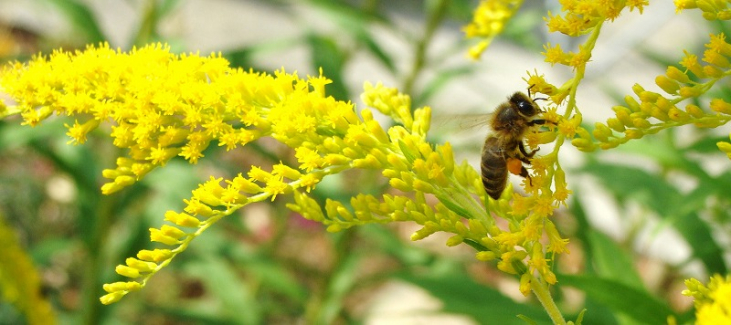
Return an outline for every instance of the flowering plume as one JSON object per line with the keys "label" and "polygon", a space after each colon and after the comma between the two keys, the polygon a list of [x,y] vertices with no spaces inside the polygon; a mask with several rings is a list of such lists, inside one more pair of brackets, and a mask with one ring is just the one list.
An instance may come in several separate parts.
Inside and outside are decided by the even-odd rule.
{"label": "flowering plume", "polygon": [[[409,97],[392,88],[366,83],[362,99],[368,106],[358,116],[352,103],[339,101],[325,95],[324,87],[330,81],[321,76],[304,79],[281,71],[270,75],[230,68],[221,56],[175,55],[164,45],[153,45],[125,53],[103,45],[72,53],[57,51],[48,57],[37,57],[27,64],[16,63],[6,67],[0,84],[17,102],[9,111],[21,113],[25,124],[35,126],[53,114],[73,115],[75,122],[67,127],[72,143],[83,144],[87,134],[104,123],[112,123],[110,135],[116,146],[127,149],[126,156],[117,158],[117,168],[105,170],[103,176],[112,180],[101,188],[104,194],[110,194],[136,182],[154,168],[163,167],[172,158],[180,156],[192,163],[204,158],[202,151],[213,142],[232,150],[263,137],[270,137],[294,149],[299,166],[276,165],[269,169],[254,166],[230,179],[212,178],[195,189],[182,212],[168,211],[164,217],[167,224],[150,229],[150,239],[166,247],[142,251],[116,267],[116,272],[130,280],[104,284],[103,304],[110,304],[145,286],[147,280],[167,265],[199,235],[222,218],[249,204],[292,194],[296,201],[288,207],[309,219],[323,223],[329,231],[337,231],[357,225],[412,220],[423,227],[411,236],[415,241],[440,231],[454,234],[446,243],[451,246],[465,243],[477,249],[480,260],[500,259],[503,271],[528,275],[525,270],[535,270],[551,283],[555,278],[545,263],[542,246],[538,242],[545,230],[550,238],[549,252],[561,253],[565,244],[546,217],[552,210],[552,200],[536,199],[539,213],[529,217],[508,213],[503,204],[487,198],[479,176],[467,163],[456,165],[450,144],[432,145],[425,140],[431,121],[431,108],[412,109]],[[323,208],[307,194],[323,177],[355,168],[380,170],[391,186],[403,194],[357,195],[347,204],[329,199]],[[398,124],[385,130],[374,118],[374,109]],[[520,227],[498,228],[495,215],[508,218]],[[434,196],[440,202],[434,205],[427,204],[427,196]]]}

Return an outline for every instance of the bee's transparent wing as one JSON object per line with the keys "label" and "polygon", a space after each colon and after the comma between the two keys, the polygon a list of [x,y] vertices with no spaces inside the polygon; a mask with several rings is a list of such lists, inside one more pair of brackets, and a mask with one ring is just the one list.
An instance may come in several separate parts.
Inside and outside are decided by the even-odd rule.
{"label": "bee's transparent wing", "polygon": [[466,114],[439,115],[432,117],[432,130],[437,133],[451,133],[469,131],[475,131],[476,128],[480,129],[489,123],[492,113],[477,113],[471,114]]}

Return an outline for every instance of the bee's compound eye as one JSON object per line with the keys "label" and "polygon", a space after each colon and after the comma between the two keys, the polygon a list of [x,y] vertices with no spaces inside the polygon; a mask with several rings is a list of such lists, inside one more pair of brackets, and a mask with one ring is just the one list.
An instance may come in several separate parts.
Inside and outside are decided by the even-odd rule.
{"label": "bee's compound eye", "polygon": [[517,105],[519,110],[521,114],[531,116],[535,114],[536,110],[533,104],[534,103],[532,103],[528,101],[522,100],[517,103]]}

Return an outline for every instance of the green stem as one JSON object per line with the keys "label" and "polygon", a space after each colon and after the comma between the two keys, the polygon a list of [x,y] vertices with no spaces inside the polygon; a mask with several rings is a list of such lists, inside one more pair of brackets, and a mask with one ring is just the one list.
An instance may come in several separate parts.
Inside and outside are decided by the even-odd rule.
{"label": "green stem", "polygon": [[556,324],[561,325],[565,325],[566,323],[560,311],[551,296],[547,286],[545,283],[536,278],[530,274],[531,288],[536,297],[540,302],[555,325]]}
{"label": "green stem", "polygon": [[412,95],[413,87],[416,80],[424,66],[426,59],[426,50],[436,30],[444,18],[444,17],[449,6],[450,0],[440,0],[439,2],[433,10],[428,10],[429,19],[426,25],[424,35],[416,44],[415,55],[410,72],[406,78],[402,89],[405,94]]}

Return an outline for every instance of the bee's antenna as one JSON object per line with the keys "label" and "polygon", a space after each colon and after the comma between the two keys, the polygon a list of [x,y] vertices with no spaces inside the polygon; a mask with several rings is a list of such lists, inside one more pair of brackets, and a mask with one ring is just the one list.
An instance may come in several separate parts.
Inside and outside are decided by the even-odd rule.
{"label": "bee's antenna", "polygon": [[528,93],[528,97],[532,99],[534,102],[537,101],[542,100],[544,101],[550,99],[547,97],[532,98],[531,90],[535,85],[534,83],[533,85],[529,85],[531,86],[527,89]]}

